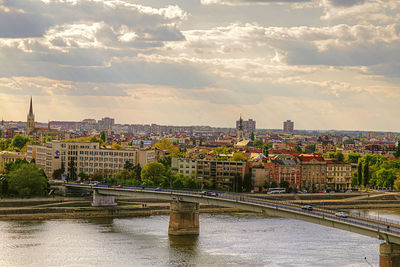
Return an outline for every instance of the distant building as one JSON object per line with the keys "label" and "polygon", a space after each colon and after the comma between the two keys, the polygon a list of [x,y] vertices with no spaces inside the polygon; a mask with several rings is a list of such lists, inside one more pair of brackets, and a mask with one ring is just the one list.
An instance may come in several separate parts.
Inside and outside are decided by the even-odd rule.
{"label": "distant building", "polygon": [[98,121],[99,130],[103,130],[106,131],[111,130],[115,123],[115,119],[107,117],[105,117]]}
{"label": "distant building", "polygon": [[237,122],[236,120],[236,129],[239,130],[239,126],[241,125],[244,132],[244,133],[248,133],[255,132],[256,128],[256,121],[255,121],[252,119],[250,119],[246,121],[242,120],[241,116],[240,118]]}
{"label": "distant building", "polygon": [[384,134],[384,138],[390,140],[396,139],[395,138],[395,134],[391,132],[385,132]]}
{"label": "distant building", "polygon": [[366,138],[370,139],[375,138],[376,138],[377,135],[376,132],[371,132],[373,131],[366,133]]}
{"label": "distant building", "polygon": [[283,124],[283,132],[288,133],[292,133],[294,130],[294,122],[290,121],[292,120],[286,120],[288,121],[284,121]]}
{"label": "distant building", "polygon": [[41,141],[43,137],[50,137],[54,140],[60,140],[68,138],[68,137],[64,131],[59,131],[56,129],[51,129],[50,127],[50,123],[49,121],[48,126],[49,127],[45,128],[36,127],[35,122],[35,117],[33,112],[32,97],[31,97],[30,101],[30,105],[29,112],[27,116],[26,130],[25,131],[26,135],[37,141]]}

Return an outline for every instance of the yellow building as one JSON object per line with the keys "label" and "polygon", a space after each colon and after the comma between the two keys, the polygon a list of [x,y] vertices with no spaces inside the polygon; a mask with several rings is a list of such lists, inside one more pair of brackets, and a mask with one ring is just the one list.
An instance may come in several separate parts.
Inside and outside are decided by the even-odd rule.
{"label": "yellow building", "polygon": [[326,174],[327,176],[327,187],[332,190],[344,190],[351,189],[351,180],[352,176],[351,169],[351,164],[337,161],[338,160],[330,159],[326,159],[327,166],[327,170]]}

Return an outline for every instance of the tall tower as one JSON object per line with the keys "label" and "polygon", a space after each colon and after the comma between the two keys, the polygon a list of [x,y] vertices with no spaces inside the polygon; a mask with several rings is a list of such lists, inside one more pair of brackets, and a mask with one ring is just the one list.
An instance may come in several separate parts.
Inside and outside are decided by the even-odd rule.
{"label": "tall tower", "polygon": [[35,128],[35,120],[33,111],[32,100],[32,96],[30,100],[30,105],[29,112],[27,116],[26,134],[30,136]]}
{"label": "tall tower", "polygon": [[237,133],[237,142],[243,141],[244,139],[243,125],[243,121],[241,117],[241,114],[240,116],[239,123]]}

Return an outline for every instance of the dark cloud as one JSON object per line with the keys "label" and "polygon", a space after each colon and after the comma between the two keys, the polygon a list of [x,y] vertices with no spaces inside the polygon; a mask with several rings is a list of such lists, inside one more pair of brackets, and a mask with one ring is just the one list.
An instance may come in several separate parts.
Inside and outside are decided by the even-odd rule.
{"label": "dark cloud", "polygon": [[53,25],[53,19],[47,16],[43,16],[34,14],[26,13],[12,12],[8,12],[0,11],[0,38],[18,38],[37,37],[41,37],[50,26]]}
{"label": "dark cloud", "polygon": [[340,7],[350,7],[356,5],[362,4],[368,1],[366,0],[331,0],[329,1],[333,6]]}

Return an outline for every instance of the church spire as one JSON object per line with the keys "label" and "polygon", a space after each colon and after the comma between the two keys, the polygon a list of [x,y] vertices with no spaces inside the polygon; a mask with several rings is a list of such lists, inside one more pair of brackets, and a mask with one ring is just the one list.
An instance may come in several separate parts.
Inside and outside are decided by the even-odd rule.
{"label": "church spire", "polygon": [[29,115],[33,115],[33,108],[32,101],[32,97],[31,95],[30,104]]}

